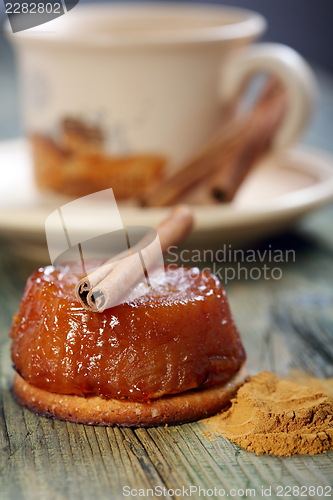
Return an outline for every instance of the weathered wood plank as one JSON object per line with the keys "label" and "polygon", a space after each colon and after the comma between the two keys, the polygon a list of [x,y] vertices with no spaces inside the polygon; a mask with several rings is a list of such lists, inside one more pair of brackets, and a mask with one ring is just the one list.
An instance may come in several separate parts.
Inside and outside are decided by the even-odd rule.
{"label": "weathered wood plank", "polygon": [[[124,429],[123,431],[126,437],[126,445],[137,458],[141,465],[142,471],[146,476],[149,481],[149,488],[153,488],[158,487],[162,489],[166,486],[159,473],[157,464],[154,464],[150,459],[144,447],[141,443],[136,434],[132,429]],[[167,494],[166,497],[170,497]]]}

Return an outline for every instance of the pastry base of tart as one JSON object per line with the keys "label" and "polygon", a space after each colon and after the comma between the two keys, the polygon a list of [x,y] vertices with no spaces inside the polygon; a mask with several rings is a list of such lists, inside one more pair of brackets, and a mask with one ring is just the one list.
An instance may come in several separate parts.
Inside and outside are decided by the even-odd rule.
{"label": "pastry base of tart", "polygon": [[244,366],[230,378],[227,382],[204,389],[191,390],[175,395],[165,396],[147,403],[140,403],[127,400],[109,399],[104,399],[98,396],[84,398],[76,395],[64,395],[52,393],[36,387],[25,381],[19,374],[15,374],[14,385],[14,392],[18,402],[37,414],[62,420],[89,425],[135,427],[145,427],[169,424],[178,424],[201,419],[215,414],[229,403],[232,397],[248,376],[248,372]]}

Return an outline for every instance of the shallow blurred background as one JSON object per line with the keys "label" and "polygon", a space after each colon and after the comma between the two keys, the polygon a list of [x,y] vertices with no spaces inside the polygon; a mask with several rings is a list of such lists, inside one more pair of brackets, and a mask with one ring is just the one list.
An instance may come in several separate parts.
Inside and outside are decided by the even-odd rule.
{"label": "shallow blurred background", "polygon": [[[333,34],[332,26],[333,12],[333,0],[232,0],[224,1],[216,0],[207,2],[194,2],[198,3],[211,3],[242,7],[256,11],[264,15],[268,22],[268,28],[261,40],[285,43],[298,51],[310,62],[318,77],[321,91],[320,100],[316,114],[302,141],[310,145],[333,151],[332,137],[333,125]],[[0,30],[0,140],[22,136],[23,131],[20,117],[18,85],[13,50]],[[0,2],[0,22],[2,26],[6,18],[4,3]],[[91,0],[80,0],[80,4],[89,2]]]}
{"label": "shallow blurred background", "polygon": [[[225,5],[236,7],[243,7],[260,13],[267,19],[267,29],[260,41],[265,41],[283,43],[290,46],[299,52],[310,64],[314,71],[317,78],[319,89],[318,101],[313,115],[307,128],[300,138],[300,142],[308,146],[333,153],[333,50],[333,31],[331,25],[331,21],[333,17],[333,4],[331,0],[281,0],[277,1],[269,0],[229,0],[225,2],[218,0],[206,2],[182,2],[188,4],[193,3]],[[0,22],[2,27],[0,35],[0,142],[9,139],[22,138],[24,134],[24,127],[22,122],[18,76],[13,48],[5,36],[3,26],[6,19],[4,4],[0,2]],[[86,3],[96,3],[89,0],[80,0],[79,5]],[[108,1],[104,3],[117,3]]]}

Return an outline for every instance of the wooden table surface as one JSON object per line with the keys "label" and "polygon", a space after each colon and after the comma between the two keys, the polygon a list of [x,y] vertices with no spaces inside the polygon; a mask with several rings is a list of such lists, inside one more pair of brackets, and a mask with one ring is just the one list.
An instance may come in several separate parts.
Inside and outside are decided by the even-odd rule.
{"label": "wooden table surface", "polygon": [[[0,338],[1,346],[0,368],[1,372],[0,443],[0,500],[15,499],[47,500],[56,499],[111,499],[124,498],[122,488],[143,489],[160,487],[170,489],[200,487],[206,490],[217,488],[225,491],[254,488],[257,496],[261,496],[261,488],[267,489],[272,485],[272,498],[277,498],[278,486],[309,485],[333,486],[333,452],[315,456],[298,455],[290,458],[280,458],[273,456],[259,456],[245,451],[222,437],[207,438],[203,424],[199,422],[179,426],[144,429],[99,428],[57,421],[37,416],[19,406],[14,400],[11,393],[13,374],[10,361],[8,332],[12,315],[18,306],[26,279],[35,266],[2,252],[0,264],[1,288]],[[292,232],[263,243],[257,249],[295,249],[295,262],[279,263],[283,274],[280,280],[241,280],[232,282],[226,286],[232,310],[243,339],[248,356],[248,366],[252,374],[267,369],[284,376],[293,368],[305,369],[321,377],[333,376],[333,237],[332,228],[333,208],[329,207],[309,219]],[[191,498],[203,498],[198,496],[193,490]]]}
{"label": "wooden table surface", "polygon": [[[14,401],[11,391],[13,376],[9,351],[10,342],[8,336],[12,315],[19,305],[25,282],[36,265],[8,254],[4,243],[0,241],[0,381],[0,500],[28,500],[77,499],[81,500],[135,498],[135,493],[127,495],[129,489],[141,490],[155,489],[156,497],[199,498],[215,497],[214,488],[225,490],[225,496],[240,498],[250,496],[250,489],[255,489],[255,497],[263,497],[262,487],[270,498],[279,498],[289,491],[278,487],[295,486],[324,486],[313,495],[307,490],[306,497],[320,498],[333,495],[333,452],[315,456],[299,455],[292,457],[259,456],[245,451],[223,437],[207,438],[203,424],[199,422],[179,426],[144,429],[99,428],[57,421],[37,416],[22,408]],[[283,274],[281,279],[233,280],[226,287],[234,317],[242,336],[248,356],[248,368],[252,374],[268,369],[280,375],[287,375],[292,368],[307,370],[320,377],[333,377],[333,207],[329,206],[301,222],[292,230],[255,247],[262,252],[268,249],[295,250],[295,261],[279,263]],[[333,80],[321,72],[320,79],[323,98],[312,127],[305,137],[306,143],[332,150],[333,96]],[[289,498],[299,498],[296,488]],[[180,489],[176,494],[166,491]],[[253,264],[247,264],[249,271]]]}

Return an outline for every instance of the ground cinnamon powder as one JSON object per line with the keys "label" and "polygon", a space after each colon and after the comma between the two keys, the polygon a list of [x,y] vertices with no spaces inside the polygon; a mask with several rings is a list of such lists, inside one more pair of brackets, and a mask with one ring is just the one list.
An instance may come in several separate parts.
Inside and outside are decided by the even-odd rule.
{"label": "ground cinnamon powder", "polygon": [[209,426],[211,430],[223,435],[244,448],[257,454],[269,453],[281,456],[290,456],[297,453],[308,454],[316,454],[333,449],[333,379],[322,380],[315,378],[294,374],[293,381],[280,379],[272,373],[265,371],[254,377],[240,388],[229,410],[204,420],[205,425]]}

